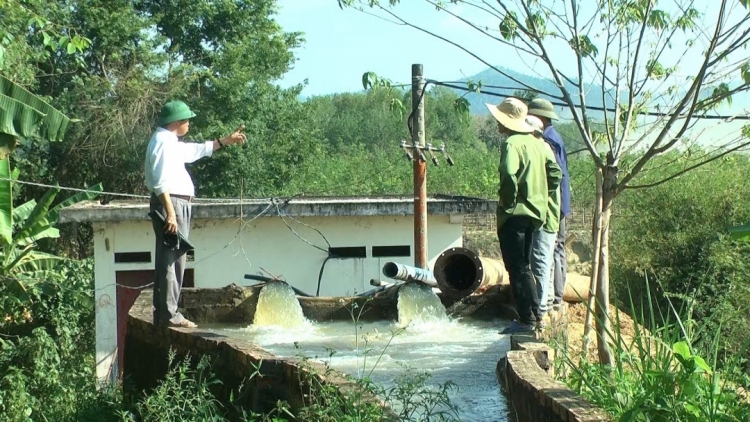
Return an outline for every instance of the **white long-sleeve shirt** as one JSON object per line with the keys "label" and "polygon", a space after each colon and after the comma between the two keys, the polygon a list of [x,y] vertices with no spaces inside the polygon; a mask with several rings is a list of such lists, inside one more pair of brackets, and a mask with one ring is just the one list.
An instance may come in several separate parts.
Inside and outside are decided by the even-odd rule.
{"label": "white long-sleeve shirt", "polygon": [[145,163],[145,175],[146,185],[150,192],[159,195],[165,193],[195,197],[195,189],[191,178],[185,167],[185,163],[191,163],[203,157],[211,156],[213,152],[213,141],[208,141],[201,143],[192,143],[180,142],[175,134],[162,128],[158,128],[151,138],[147,148]]}

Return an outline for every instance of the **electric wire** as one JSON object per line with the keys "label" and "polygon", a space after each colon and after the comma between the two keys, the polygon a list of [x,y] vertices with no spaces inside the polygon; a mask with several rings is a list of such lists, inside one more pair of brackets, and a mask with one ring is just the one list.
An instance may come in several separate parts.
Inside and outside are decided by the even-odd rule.
{"label": "electric wire", "polygon": [[[488,91],[481,88],[473,89],[466,87],[457,85],[457,83],[466,84],[470,82],[453,82],[447,83],[428,79],[427,82],[437,86],[441,86],[459,90],[504,98],[511,97],[510,95],[492,91]],[[735,120],[750,120],[750,114],[747,110],[743,110],[745,114],[725,115],[694,114],[691,117],[699,119],[705,119],[724,120],[728,122]],[[669,113],[642,111],[636,111],[637,114],[642,115],[660,117],[665,117],[673,115]],[[596,111],[615,112],[615,109],[604,107],[586,105],[585,109]],[[496,87],[496,89],[515,90],[524,90],[524,88],[518,87],[515,88],[490,85],[481,85],[489,87]],[[564,107],[569,107],[569,104],[553,100],[549,101],[554,105]],[[574,104],[574,108],[581,108],[582,105]]]}

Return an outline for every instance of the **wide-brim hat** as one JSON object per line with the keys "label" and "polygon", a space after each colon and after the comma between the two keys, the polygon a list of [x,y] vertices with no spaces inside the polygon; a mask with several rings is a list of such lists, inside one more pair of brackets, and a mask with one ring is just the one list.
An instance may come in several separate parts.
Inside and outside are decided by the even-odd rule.
{"label": "wide-brim hat", "polygon": [[184,102],[179,100],[175,101],[170,101],[164,104],[157,120],[157,126],[164,126],[177,121],[187,120],[196,116]]}
{"label": "wide-brim hat", "polygon": [[551,119],[555,120],[559,120],[559,118],[555,112],[553,104],[549,101],[541,98],[537,98],[532,100],[529,104],[528,109],[528,114],[545,117]]}
{"label": "wide-brim hat", "polygon": [[525,119],[527,115],[527,106],[520,100],[516,98],[510,97],[504,100],[501,104],[497,105],[487,103],[486,105],[493,117],[504,127],[514,132],[521,133],[532,133],[534,130],[530,125],[526,123]]}

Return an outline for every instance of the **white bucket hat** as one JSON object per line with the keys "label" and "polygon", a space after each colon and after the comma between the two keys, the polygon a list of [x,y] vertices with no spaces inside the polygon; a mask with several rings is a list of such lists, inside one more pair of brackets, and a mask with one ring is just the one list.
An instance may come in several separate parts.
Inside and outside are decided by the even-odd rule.
{"label": "white bucket hat", "polygon": [[504,127],[514,132],[521,133],[531,133],[535,130],[526,122],[528,107],[520,100],[516,98],[510,97],[504,100],[501,104],[497,105],[487,103],[486,105],[493,117]]}

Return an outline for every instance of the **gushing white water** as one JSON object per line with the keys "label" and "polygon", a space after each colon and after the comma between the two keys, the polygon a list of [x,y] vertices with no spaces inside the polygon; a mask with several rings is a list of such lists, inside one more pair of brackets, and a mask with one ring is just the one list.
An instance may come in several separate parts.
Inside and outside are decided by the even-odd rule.
{"label": "gushing white water", "polygon": [[397,305],[398,313],[398,322],[399,326],[404,327],[417,324],[443,323],[448,321],[446,310],[439,298],[432,290],[432,288],[422,283],[411,282],[405,284],[399,289],[399,293]]}
{"label": "gushing white water", "polygon": [[454,382],[459,388],[450,393],[451,401],[459,407],[460,421],[504,422],[508,420],[509,409],[499,387],[495,373],[497,361],[509,348],[508,337],[498,335],[498,331],[507,325],[507,321],[459,321],[450,318],[444,323],[414,320],[405,328],[388,321],[354,323],[344,321],[313,323],[308,327],[285,329],[279,327],[241,328],[224,325],[212,328],[218,333],[247,340],[278,356],[287,357],[308,357],[329,363],[331,367],[357,378],[369,377],[377,384],[386,388],[393,386],[402,375],[426,372],[432,375],[429,385],[437,386],[448,381]]}
{"label": "gushing white water", "polygon": [[269,282],[266,286],[261,289],[254,318],[253,325],[260,327],[272,326],[286,328],[294,328],[309,325],[309,321],[305,318],[301,307],[294,291],[289,285],[283,282]]}
{"label": "gushing white water", "polygon": [[497,361],[509,348],[508,339],[496,333],[508,323],[504,321],[460,321],[447,317],[445,308],[430,287],[420,283],[408,283],[400,288],[398,302],[398,322],[383,321],[354,323],[345,321],[313,323],[305,319],[294,291],[284,283],[270,283],[261,292],[253,326],[243,328],[221,325],[213,328],[215,332],[245,339],[279,356],[288,357],[304,356],[328,362],[332,367],[357,378],[369,377],[377,384],[384,387],[393,386],[397,379],[410,371],[429,373],[432,377],[429,383],[433,387],[448,381],[454,382],[460,389],[450,392],[451,401],[460,407],[460,421],[508,421],[509,409],[498,387],[495,371]]}

